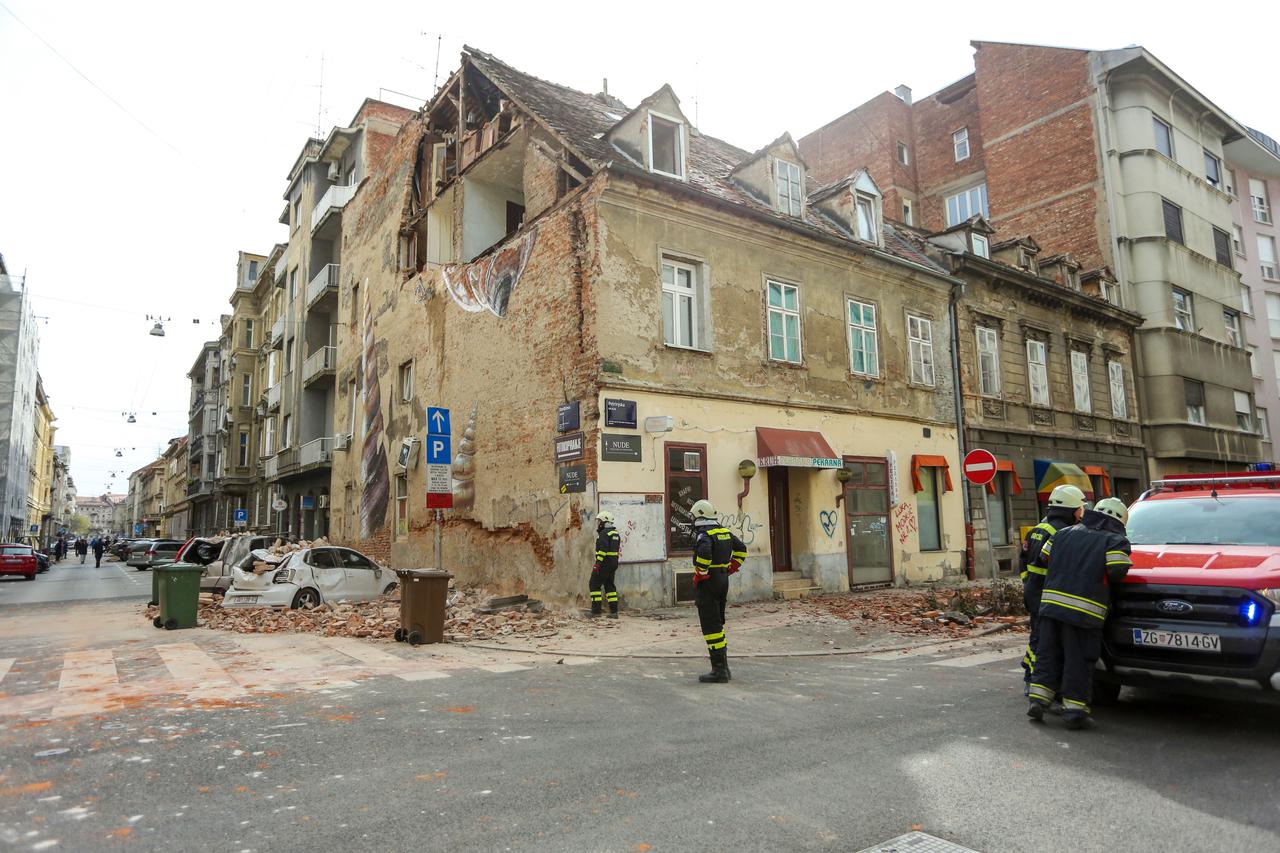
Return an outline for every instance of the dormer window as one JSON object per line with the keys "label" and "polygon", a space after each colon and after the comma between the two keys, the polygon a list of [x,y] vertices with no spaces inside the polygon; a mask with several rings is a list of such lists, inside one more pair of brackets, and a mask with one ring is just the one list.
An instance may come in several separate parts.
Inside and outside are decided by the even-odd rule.
{"label": "dormer window", "polygon": [[649,155],[650,171],[681,179],[684,179],[684,159],[683,124],[677,120],[666,118],[650,111],[649,116]]}
{"label": "dormer window", "polygon": [[801,213],[802,185],[802,174],[799,165],[780,159],[775,159],[775,172],[777,191],[777,207],[780,212],[798,217]]}
{"label": "dormer window", "polygon": [[988,238],[979,234],[971,233],[972,253],[977,256],[988,259],[990,258],[990,248]]}
{"label": "dormer window", "polygon": [[878,243],[876,232],[875,206],[872,199],[866,196],[858,195],[856,199],[856,215],[857,237],[868,242]]}

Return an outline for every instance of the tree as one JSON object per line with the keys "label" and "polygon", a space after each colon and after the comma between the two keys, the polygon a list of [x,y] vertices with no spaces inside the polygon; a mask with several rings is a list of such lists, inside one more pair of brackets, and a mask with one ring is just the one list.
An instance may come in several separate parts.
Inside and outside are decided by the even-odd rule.
{"label": "tree", "polygon": [[70,520],[68,526],[72,533],[78,535],[82,535],[88,532],[90,525],[90,521],[88,517],[81,513],[76,513]]}

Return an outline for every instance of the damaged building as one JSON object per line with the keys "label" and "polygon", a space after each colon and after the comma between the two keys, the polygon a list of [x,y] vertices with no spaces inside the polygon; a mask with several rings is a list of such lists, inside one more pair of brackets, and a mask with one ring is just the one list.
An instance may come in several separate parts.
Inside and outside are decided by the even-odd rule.
{"label": "damaged building", "polygon": [[444,512],[444,566],[466,582],[563,599],[583,594],[593,555],[595,515],[609,509],[622,535],[619,591],[628,608],[660,606],[691,598],[692,503],[706,496],[747,545],[749,557],[730,589],[735,600],[957,577],[965,571],[966,523],[961,497],[952,308],[961,280],[884,217],[884,198],[871,173],[861,169],[817,185],[789,134],[752,153],[699,132],[668,85],[631,107],[606,93],[590,95],[532,77],[469,47],[459,67],[421,113],[405,121],[379,168],[355,188],[341,217],[341,267],[330,325],[336,341],[333,474],[329,530],[333,537],[398,566],[433,564],[433,513],[427,510],[426,406],[451,409],[451,510]]}

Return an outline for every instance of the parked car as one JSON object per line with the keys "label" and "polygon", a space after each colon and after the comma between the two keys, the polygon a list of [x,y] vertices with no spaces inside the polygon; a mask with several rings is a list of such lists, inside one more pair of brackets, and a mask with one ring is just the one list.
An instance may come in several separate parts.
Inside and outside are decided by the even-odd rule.
{"label": "parked car", "polygon": [[28,535],[24,537],[20,540],[20,544],[27,544],[32,548],[37,560],[38,566],[37,572],[40,573],[48,572],[50,565],[49,557],[41,548],[37,537]]}
{"label": "parked car", "polygon": [[142,540],[131,547],[127,561],[127,565],[141,571],[171,564],[175,562],[177,554],[183,543],[177,540],[162,539]]}
{"label": "parked car", "polygon": [[20,543],[6,543],[0,545],[0,575],[21,575],[27,580],[34,580],[39,570],[35,552],[31,545]]}
{"label": "parked car", "polygon": [[233,580],[230,567],[239,563],[253,550],[268,548],[278,539],[283,539],[285,534],[265,534],[240,533],[225,537],[195,537],[187,543],[177,557],[177,563],[205,566],[205,571],[201,579],[201,591],[224,593],[230,587]]}
{"label": "parked car", "polygon": [[395,573],[383,568],[366,556],[351,549],[333,546],[320,546],[289,553],[276,565],[260,573],[254,571],[254,563],[260,561],[251,552],[231,567],[233,583],[222,599],[222,607],[263,606],[311,607],[327,602],[371,600],[394,591],[397,585]]}
{"label": "parked car", "polygon": [[1131,506],[1128,528],[1133,564],[1125,582],[1113,590],[1112,614],[1105,629],[1103,653],[1095,679],[1094,701],[1102,705],[1117,698],[1122,684],[1280,700],[1280,474],[1245,472],[1220,475],[1174,475],[1158,481]]}
{"label": "parked car", "polygon": [[126,538],[117,541],[112,549],[112,553],[121,561],[127,560],[132,544],[141,540],[131,538]]}

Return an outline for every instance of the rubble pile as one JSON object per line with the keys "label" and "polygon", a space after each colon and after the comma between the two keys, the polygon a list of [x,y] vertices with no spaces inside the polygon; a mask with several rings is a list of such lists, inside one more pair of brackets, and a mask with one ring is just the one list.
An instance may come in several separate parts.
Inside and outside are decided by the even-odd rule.
{"label": "rubble pile", "polygon": [[1027,619],[1020,592],[1011,583],[963,588],[935,588],[924,590],[893,590],[806,598],[802,600],[805,608],[815,615],[833,617],[852,622],[872,623],[900,634],[917,635],[925,634],[962,636],[1003,623],[1018,631]]}

